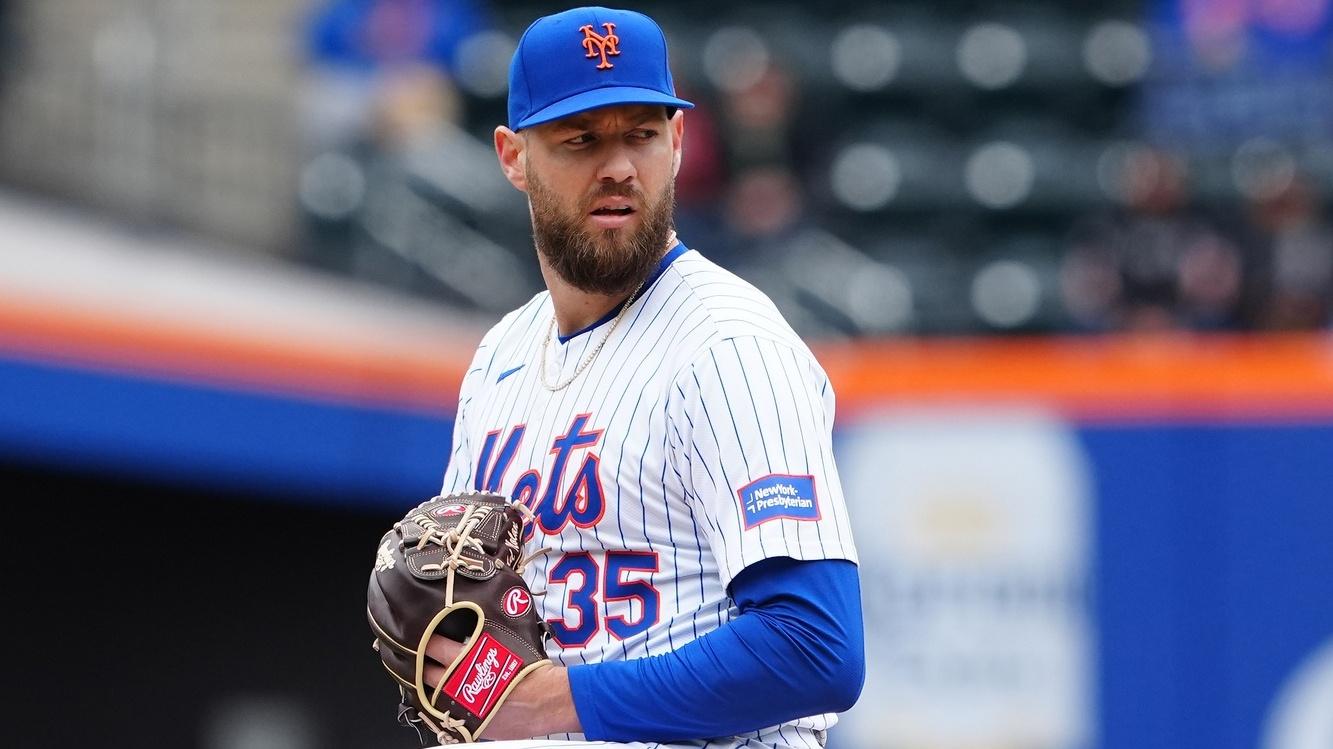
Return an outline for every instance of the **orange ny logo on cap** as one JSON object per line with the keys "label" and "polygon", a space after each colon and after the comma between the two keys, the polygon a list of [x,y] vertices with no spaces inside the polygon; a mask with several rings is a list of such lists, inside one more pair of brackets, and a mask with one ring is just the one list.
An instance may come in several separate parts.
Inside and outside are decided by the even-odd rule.
{"label": "orange ny logo on cap", "polygon": [[610,69],[614,65],[607,60],[607,55],[616,56],[620,54],[618,48],[619,38],[614,32],[616,24],[605,21],[602,25],[606,32],[606,35],[600,35],[593,31],[594,26],[590,24],[580,27],[579,31],[583,32],[582,44],[587,52],[584,58],[592,58],[600,56],[600,63],[597,67],[598,70]]}

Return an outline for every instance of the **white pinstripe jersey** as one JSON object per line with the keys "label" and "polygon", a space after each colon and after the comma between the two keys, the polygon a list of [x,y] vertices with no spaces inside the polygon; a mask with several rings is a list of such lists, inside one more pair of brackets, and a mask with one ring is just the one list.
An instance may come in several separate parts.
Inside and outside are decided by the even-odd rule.
{"label": "white pinstripe jersey", "polygon": [[[567,665],[639,657],[673,650],[723,624],[738,613],[725,589],[745,566],[769,557],[857,559],[831,448],[834,396],[824,371],[765,294],[699,255],[678,244],[611,332],[598,356],[565,388],[552,393],[540,382],[562,383],[608,331],[609,320],[562,341],[551,329],[553,306],[546,291],[504,318],[482,341],[462,384],[453,447],[443,484],[443,493],[485,489],[525,502],[538,513],[536,543],[554,550],[527,570],[529,585],[548,594],[538,599],[557,645],[550,657]],[[810,747],[821,745],[836,716],[819,715],[732,739],[691,744],[721,747],[750,745]],[[541,372],[541,349],[548,334],[547,372]]]}

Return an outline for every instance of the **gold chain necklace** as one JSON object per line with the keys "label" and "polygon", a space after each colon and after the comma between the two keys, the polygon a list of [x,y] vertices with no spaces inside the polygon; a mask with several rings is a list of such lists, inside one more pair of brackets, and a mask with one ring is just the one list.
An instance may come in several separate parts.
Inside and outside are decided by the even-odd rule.
{"label": "gold chain necklace", "polygon": [[540,379],[542,384],[548,391],[555,392],[562,390],[574,381],[589,364],[595,359],[630,307],[636,300],[636,296],[647,281],[645,277],[631,293],[609,326],[607,331],[599,342],[584,358],[578,365],[573,373],[565,380],[557,384],[553,384],[547,381],[547,353],[556,321],[554,313],[543,340],[540,359]]}

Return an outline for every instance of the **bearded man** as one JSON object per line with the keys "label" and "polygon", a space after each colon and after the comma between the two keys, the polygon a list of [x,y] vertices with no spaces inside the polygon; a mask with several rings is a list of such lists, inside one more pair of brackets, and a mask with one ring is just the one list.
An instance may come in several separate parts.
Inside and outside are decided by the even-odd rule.
{"label": "bearded man", "polygon": [[[483,491],[501,494],[533,510],[535,542],[552,550],[523,571],[550,632],[550,662],[519,683],[486,729],[486,739],[543,739],[494,745],[536,747],[595,741],[717,747],[816,747],[859,694],[865,673],[856,550],[832,451],[833,393],[822,367],[764,294],[683,244],[672,231],[673,185],[681,160],[688,102],[675,96],[662,29],[645,15],[603,8],[579,8],[536,20],[520,40],[510,70],[509,123],[494,130],[501,171],[529,200],[537,257],[547,288],[486,334],[462,383],[451,454],[440,493]],[[435,634],[426,649],[429,682],[438,685],[463,646]]]}

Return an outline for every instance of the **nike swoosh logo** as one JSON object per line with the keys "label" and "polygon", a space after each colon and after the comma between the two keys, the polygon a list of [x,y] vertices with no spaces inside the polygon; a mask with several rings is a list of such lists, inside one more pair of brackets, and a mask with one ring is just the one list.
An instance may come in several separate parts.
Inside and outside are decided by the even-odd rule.
{"label": "nike swoosh logo", "polygon": [[522,369],[526,365],[520,365],[518,366],[500,373],[496,381],[498,383],[515,373]]}

